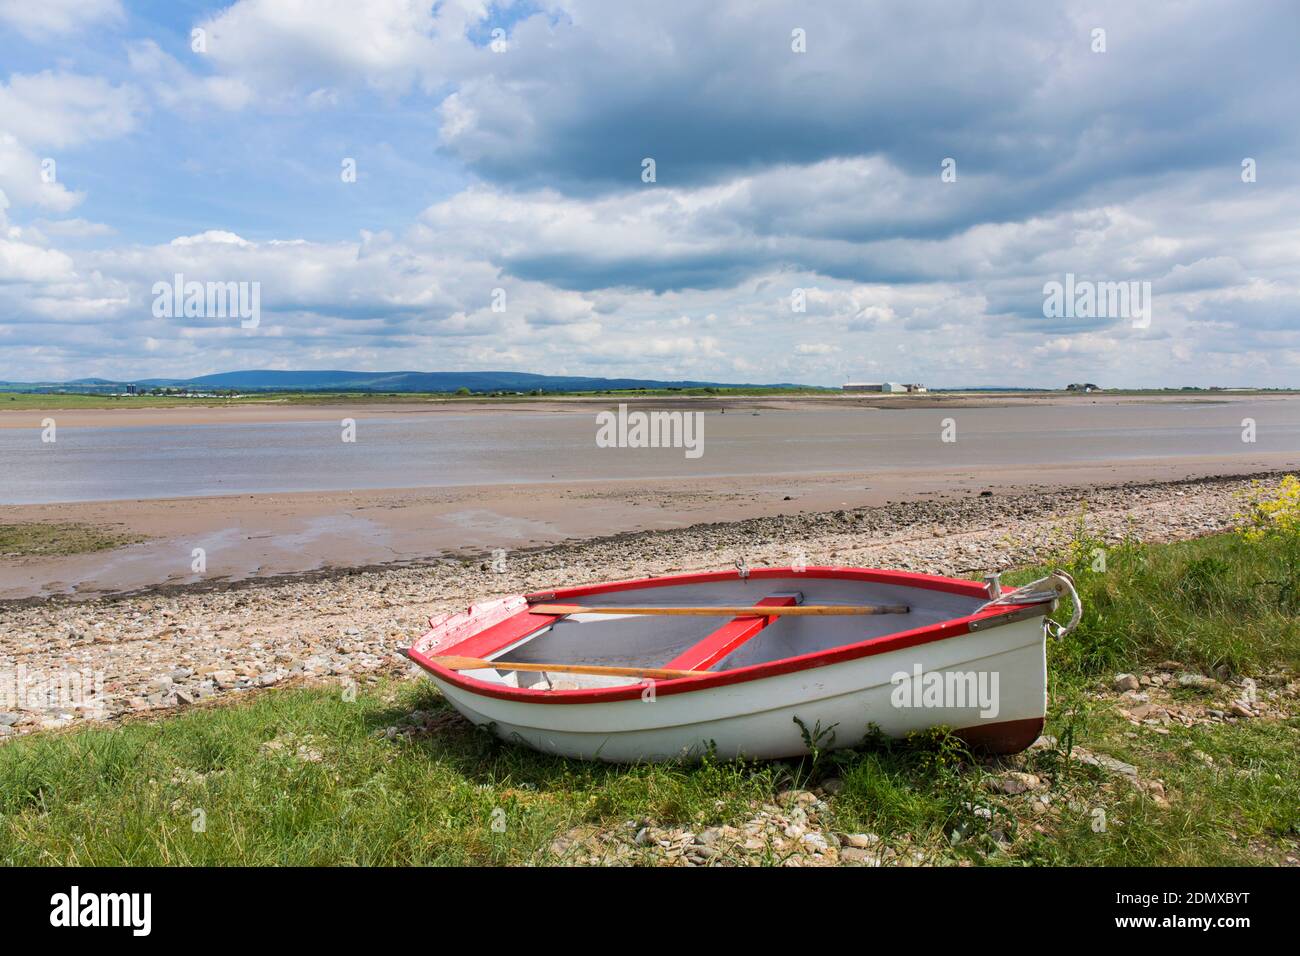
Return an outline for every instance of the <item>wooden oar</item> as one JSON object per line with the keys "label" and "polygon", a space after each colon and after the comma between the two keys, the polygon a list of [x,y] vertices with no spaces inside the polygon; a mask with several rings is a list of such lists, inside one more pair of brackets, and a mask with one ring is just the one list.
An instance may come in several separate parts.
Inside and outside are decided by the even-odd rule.
{"label": "wooden oar", "polygon": [[878,605],[856,606],[826,605],[660,607],[594,606],[559,604],[537,604],[529,608],[530,613],[551,615],[598,614],[623,615],[674,615],[735,617],[740,616],[792,616],[905,614],[911,612],[907,605]]}
{"label": "wooden oar", "polygon": [[452,670],[462,670],[488,668],[504,670],[584,674],[603,676],[625,676],[667,680],[686,677],[705,676],[711,672],[704,671],[569,664],[549,664],[496,661],[465,657],[447,655],[430,658],[433,662]]}

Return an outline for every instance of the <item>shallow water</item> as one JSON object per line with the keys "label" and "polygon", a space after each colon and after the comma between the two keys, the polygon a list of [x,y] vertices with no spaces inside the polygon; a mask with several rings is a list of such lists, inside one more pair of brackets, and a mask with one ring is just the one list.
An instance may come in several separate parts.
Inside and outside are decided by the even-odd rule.
{"label": "shallow water", "polygon": [[[1019,465],[1300,451],[1300,398],[1225,403],[1036,405],[1001,408],[810,409],[703,413],[702,455],[691,459],[683,448],[598,448],[596,413],[502,411],[490,414],[433,413],[357,419],[355,443],[342,442],[340,424],[320,422],[59,428],[55,443],[43,444],[39,428],[0,430],[0,505],[260,493],[646,478],[849,472],[922,468],[963,468],[990,464]],[[1256,442],[1243,443],[1243,420],[1255,419]],[[941,440],[948,419],[955,425],[955,442]]]}

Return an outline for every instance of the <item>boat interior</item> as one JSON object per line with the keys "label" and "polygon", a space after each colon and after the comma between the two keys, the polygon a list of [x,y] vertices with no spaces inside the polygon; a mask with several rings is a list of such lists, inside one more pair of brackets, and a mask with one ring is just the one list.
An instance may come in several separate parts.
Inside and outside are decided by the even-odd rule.
{"label": "boat interior", "polygon": [[717,672],[831,649],[963,617],[972,613],[988,599],[912,586],[791,574],[788,578],[735,579],[614,591],[572,599],[583,607],[635,606],[648,608],[785,605],[904,605],[906,613],[815,616],[678,616],[648,613],[627,615],[577,613],[566,616],[537,615],[539,628],[520,632],[518,626],[504,645],[475,655],[493,661],[495,667],[464,670],[467,676],[515,687],[549,690],[623,686],[644,679],[633,675],[583,674],[510,670],[509,664],[587,665]]}

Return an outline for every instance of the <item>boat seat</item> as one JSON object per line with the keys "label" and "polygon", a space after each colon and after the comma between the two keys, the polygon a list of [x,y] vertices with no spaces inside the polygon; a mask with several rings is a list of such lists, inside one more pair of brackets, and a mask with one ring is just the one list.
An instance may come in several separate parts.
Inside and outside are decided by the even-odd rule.
{"label": "boat seat", "polygon": [[[756,636],[778,617],[750,615],[736,617],[681,653],[663,666],[667,669],[692,670],[706,670],[725,658],[742,645]],[[754,606],[784,607],[802,604],[803,596],[801,592],[773,595],[756,602]]]}

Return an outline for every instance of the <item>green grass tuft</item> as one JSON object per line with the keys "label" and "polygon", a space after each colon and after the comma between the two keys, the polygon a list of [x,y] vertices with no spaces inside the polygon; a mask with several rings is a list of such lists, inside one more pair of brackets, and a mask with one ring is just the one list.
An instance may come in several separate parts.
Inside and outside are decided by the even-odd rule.
{"label": "green grass tuft", "polygon": [[78,523],[26,522],[0,525],[0,557],[48,556],[86,553],[117,548],[143,540],[142,536],[123,533],[104,527]]}

